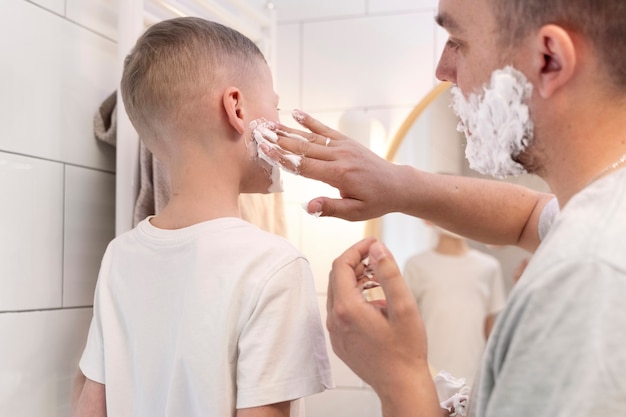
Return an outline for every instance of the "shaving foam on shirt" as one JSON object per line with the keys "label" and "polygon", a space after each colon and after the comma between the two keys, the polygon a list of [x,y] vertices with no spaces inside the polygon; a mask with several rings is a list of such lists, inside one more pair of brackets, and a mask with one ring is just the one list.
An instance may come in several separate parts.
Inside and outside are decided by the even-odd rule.
{"label": "shaving foam on shirt", "polygon": [[466,156],[471,168],[483,174],[501,178],[511,175],[519,175],[527,172],[525,168],[513,159],[522,152],[531,144],[533,136],[533,127],[528,104],[532,91],[532,86],[521,72],[510,66],[492,72],[489,85],[485,85],[478,93],[473,93],[466,99],[458,87],[452,87],[451,92],[453,101],[452,107],[460,119],[457,130],[464,133],[467,139]]}

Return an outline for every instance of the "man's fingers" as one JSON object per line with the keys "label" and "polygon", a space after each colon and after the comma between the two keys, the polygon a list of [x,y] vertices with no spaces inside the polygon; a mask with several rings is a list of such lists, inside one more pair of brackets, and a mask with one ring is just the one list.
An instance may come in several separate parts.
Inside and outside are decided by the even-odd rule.
{"label": "man's fingers", "polygon": [[366,217],[360,215],[363,205],[362,201],[345,197],[340,199],[335,199],[327,197],[318,197],[311,200],[307,205],[306,209],[309,214],[318,215],[322,217],[333,217],[351,221],[357,221],[366,220]]}
{"label": "man's fingers", "polygon": [[278,124],[274,131],[277,135],[279,145],[284,149],[296,154],[305,156],[310,158],[329,161],[334,159],[333,147],[337,146],[338,141],[329,137],[319,135],[315,133],[307,132],[303,132]]}
{"label": "man's fingers", "polygon": [[334,260],[328,283],[327,310],[330,318],[330,313],[336,305],[335,300],[345,301],[353,298],[355,294],[360,298],[360,291],[358,288],[357,277],[355,271],[364,258],[368,256],[370,245],[376,240],[373,238],[366,238],[357,243],[345,251],[344,253]]}
{"label": "man's fingers", "polygon": [[371,245],[369,249],[369,260],[377,281],[381,284],[385,294],[387,306],[387,313],[390,320],[401,319],[405,316],[407,309],[417,309],[414,299],[407,285],[402,276],[398,265],[386,246],[380,242],[376,242]]}
{"label": "man's fingers", "polygon": [[346,138],[339,132],[327,126],[304,112],[297,109],[292,111],[292,116],[298,123],[321,137],[325,138],[327,137],[334,140],[342,140]]}

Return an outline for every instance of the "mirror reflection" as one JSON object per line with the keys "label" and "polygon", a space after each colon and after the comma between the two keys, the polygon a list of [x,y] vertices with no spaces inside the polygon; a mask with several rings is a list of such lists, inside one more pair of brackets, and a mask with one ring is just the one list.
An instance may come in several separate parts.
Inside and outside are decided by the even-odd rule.
{"label": "mirror reflection", "polygon": [[[441,173],[481,178],[494,179],[471,170],[465,156],[465,137],[456,130],[458,119],[450,107],[450,83],[441,83],[425,96],[415,107],[390,141],[384,158],[399,164],[410,165],[427,172]],[[432,229],[420,219],[398,213],[392,213],[366,223],[366,235],[377,235],[391,250],[400,266],[404,265],[410,256],[433,246],[436,236]],[[501,265],[507,294],[513,286],[516,269],[530,254],[522,249],[511,246],[490,246],[469,240],[469,246],[496,257]],[[526,174],[515,177],[511,177],[501,180],[522,185],[543,192],[550,192],[547,184],[538,177]]]}

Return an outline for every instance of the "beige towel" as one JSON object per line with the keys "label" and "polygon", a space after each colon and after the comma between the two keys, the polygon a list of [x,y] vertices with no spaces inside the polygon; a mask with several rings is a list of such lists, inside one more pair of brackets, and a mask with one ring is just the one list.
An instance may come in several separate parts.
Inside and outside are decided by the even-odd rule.
{"label": "beige towel", "polygon": [[[149,215],[158,214],[167,203],[170,197],[169,177],[165,168],[140,141],[139,163],[140,167],[140,190],[135,206],[133,224],[135,225]],[[240,211],[243,219],[269,232],[286,237],[286,227],[283,198],[281,192],[271,194],[241,194],[239,200]],[[116,91],[105,99],[94,116],[94,132],[95,138],[116,147]]]}

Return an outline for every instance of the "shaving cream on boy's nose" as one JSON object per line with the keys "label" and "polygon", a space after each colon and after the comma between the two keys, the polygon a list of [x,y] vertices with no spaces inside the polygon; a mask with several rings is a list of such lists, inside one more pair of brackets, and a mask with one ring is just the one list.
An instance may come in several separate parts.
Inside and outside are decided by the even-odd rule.
{"label": "shaving cream on boy's nose", "polygon": [[[271,192],[278,192],[283,190],[280,175],[280,168],[297,175],[297,169],[301,162],[301,157],[283,150],[277,143],[278,139],[277,133],[271,129],[276,123],[262,119],[256,119],[251,122],[249,126],[251,128],[252,142],[251,157],[257,157],[264,168],[271,172],[272,183],[268,191]],[[293,168],[271,158],[264,149],[275,149],[280,152],[283,158],[293,166]],[[307,140],[298,135],[280,131],[282,135],[298,139]],[[262,147],[258,145],[265,145]]]}

